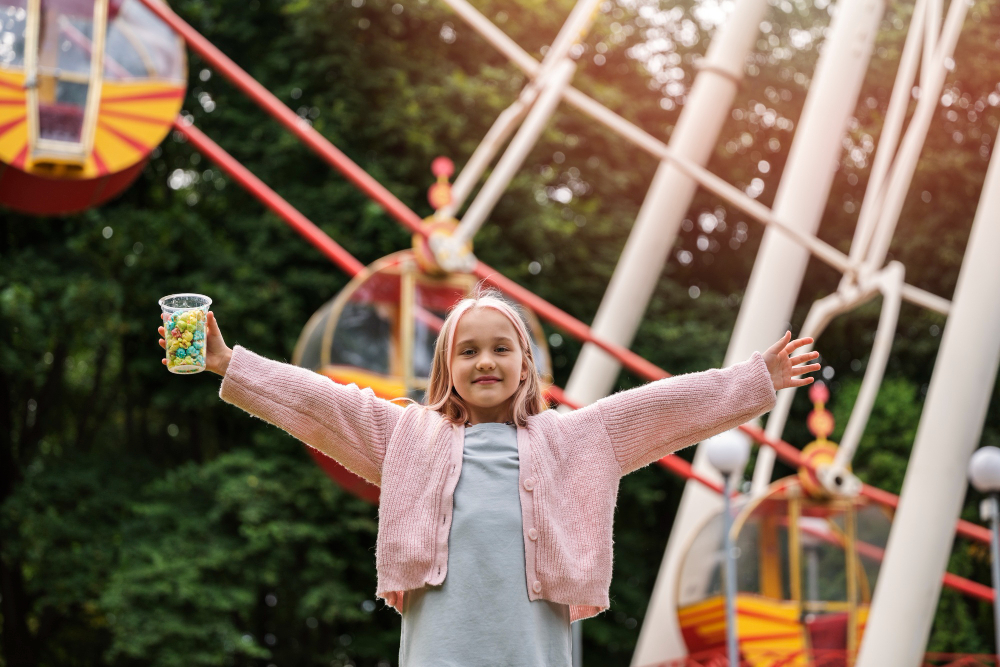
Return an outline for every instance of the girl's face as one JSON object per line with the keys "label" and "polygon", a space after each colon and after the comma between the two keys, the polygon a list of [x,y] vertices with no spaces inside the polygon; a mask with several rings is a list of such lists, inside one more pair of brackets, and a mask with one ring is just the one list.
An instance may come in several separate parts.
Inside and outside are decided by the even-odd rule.
{"label": "girl's face", "polygon": [[455,334],[451,363],[452,383],[460,397],[465,401],[469,411],[469,423],[503,422],[511,419],[510,402],[527,372],[516,329],[506,316],[492,308],[477,308],[469,311],[460,319]]}

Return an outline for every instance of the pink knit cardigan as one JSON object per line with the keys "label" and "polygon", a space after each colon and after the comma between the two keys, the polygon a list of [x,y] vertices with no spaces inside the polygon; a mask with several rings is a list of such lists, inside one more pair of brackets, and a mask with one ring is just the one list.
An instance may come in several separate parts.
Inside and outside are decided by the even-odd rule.
{"label": "pink knit cardigan", "polygon": [[[771,409],[776,395],[764,360],[757,352],[748,361],[723,369],[672,377],[610,396],[566,415],[551,409],[529,418],[526,427],[517,429],[520,490],[528,597],[569,605],[573,621],[607,610],[612,569],[612,524],[620,477],[670,453],[745,422]],[[376,556],[377,594],[399,610],[406,591],[443,583],[447,572],[449,535],[454,493],[463,461],[464,427],[450,424],[440,414],[416,405],[404,407],[376,397],[371,390],[340,384],[306,369],[265,359],[237,345],[219,392],[222,399],[281,428],[381,488]]]}

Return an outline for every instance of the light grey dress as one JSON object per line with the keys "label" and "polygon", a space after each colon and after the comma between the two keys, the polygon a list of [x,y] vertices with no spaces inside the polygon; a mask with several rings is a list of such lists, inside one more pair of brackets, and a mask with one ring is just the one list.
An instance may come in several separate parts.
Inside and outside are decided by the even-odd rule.
{"label": "light grey dress", "polygon": [[518,487],[518,455],[515,426],[498,423],[487,423],[466,427],[462,469],[454,495],[453,521],[449,537],[448,570],[443,584],[407,592],[402,613],[400,667],[444,666],[449,667],[569,667],[571,663],[571,626],[568,606],[541,600],[528,600],[521,508]]}

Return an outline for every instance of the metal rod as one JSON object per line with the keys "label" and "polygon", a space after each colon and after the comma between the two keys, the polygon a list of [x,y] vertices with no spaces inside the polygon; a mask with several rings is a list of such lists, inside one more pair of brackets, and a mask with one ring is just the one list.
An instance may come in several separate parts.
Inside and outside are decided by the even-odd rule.
{"label": "metal rod", "polygon": [[885,192],[885,180],[890,171],[909,104],[912,87],[920,60],[921,46],[923,42],[922,31],[928,0],[917,0],[913,13],[901,56],[884,123],[881,131],[850,251],[850,258],[856,261],[862,261],[866,254],[877,223]]}
{"label": "metal rod", "polygon": [[415,387],[414,354],[415,340],[416,312],[417,267],[415,261],[409,260],[402,263],[400,267],[400,293],[399,327],[401,342],[401,374],[403,378],[406,396],[411,397],[411,393]]}
{"label": "metal rod", "polygon": [[551,72],[551,77],[545,77],[542,91],[502,157],[463,217],[462,222],[452,235],[450,242],[459,247],[470,241],[491,212],[540,136],[562,97],[562,90],[576,72],[576,63],[568,58],[559,62]]}
{"label": "metal rod", "polygon": [[901,290],[902,298],[907,301],[944,315],[949,315],[951,308],[951,301],[911,285],[903,283]]}
{"label": "metal rod", "polygon": [[513,104],[504,110],[498,117],[458,175],[452,187],[452,201],[438,210],[435,216],[441,219],[451,219],[461,207],[474,188],[480,177],[492,161],[499,149],[509,138],[528,112],[537,95],[537,88],[527,87]]}
{"label": "metal rod", "polygon": [[801,574],[801,544],[800,521],[802,500],[800,496],[788,497],[788,525],[787,529],[790,596],[792,601],[800,605],[799,610],[801,614],[802,595]]}
{"label": "metal rod", "polygon": [[846,471],[860,442],[879,391],[894,339],[901,302],[901,289],[905,268],[900,262],[893,261],[880,274],[877,281],[883,296],[882,307],[868,364],[856,399],[834,460],[831,466],[834,473]]}
{"label": "metal rod", "polygon": [[847,665],[851,666],[855,662],[858,645],[858,590],[859,562],[856,543],[857,534],[856,525],[856,515],[854,505],[849,503],[845,516],[845,538],[844,542],[845,554],[845,567],[848,609],[847,646]]}
{"label": "metal rod", "polygon": [[[534,79],[522,91],[517,100],[500,115],[457,178],[452,190],[452,202],[438,211],[438,217],[449,218],[460,208],[497,152],[549,85],[558,84],[549,76],[568,55],[570,50],[588,30],[596,12],[599,0],[579,0],[570,13],[534,75]],[[481,19],[476,25],[483,29],[482,22],[494,25],[476,12]],[[468,241],[474,235],[460,229],[461,235]],[[495,37],[494,31],[488,31],[491,36]],[[562,96],[560,91],[556,101]]]}
{"label": "metal rod", "polygon": [[184,135],[193,146],[289,224],[298,233],[352,277],[364,270],[364,265],[351,255],[319,228],[197,128],[182,117],[178,116],[174,123],[175,130]]}
{"label": "metal rod", "polygon": [[884,200],[865,261],[866,267],[880,267],[885,260],[928,130],[938,104],[948,70],[944,60],[952,56],[969,6],[967,0],[952,0],[944,28],[930,62],[932,63],[915,110],[895,158],[893,169],[886,188]]}
{"label": "metal rod", "polygon": [[723,542],[725,566],[725,610],[728,664],[732,667],[739,666],[739,659],[738,636],[735,605],[737,592],[736,581],[736,570],[733,545],[730,532],[732,528],[731,503],[729,492],[730,480],[733,474],[723,473],[723,487],[726,491],[722,494],[723,506]]}
{"label": "metal rod", "polygon": [[[994,592],[1000,587],[1000,498],[997,493],[990,493],[988,500],[990,504],[991,550],[991,565],[992,581]],[[996,653],[1000,655],[1000,596],[995,596],[993,601],[994,607],[995,642]]]}

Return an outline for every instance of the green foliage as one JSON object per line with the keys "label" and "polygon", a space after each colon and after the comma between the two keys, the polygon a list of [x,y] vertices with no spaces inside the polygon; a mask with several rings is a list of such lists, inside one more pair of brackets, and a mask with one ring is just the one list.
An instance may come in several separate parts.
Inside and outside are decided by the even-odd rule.
{"label": "green foliage", "polygon": [[[177,291],[208,293],[228,341],[286,361],[309,315],[343,288],[348,278],[175,134],[159,147],[135,185],[107,207],[63,218],[38,220],[5,212],[0,219],[0,577],[3,587],[0,665],[395,664],[399,629],[397,614],[374,604],[375,509],[339,491],[292,438],[218,401],[218,377],[171,377],[159,363],[157,298]],[[438,2],[311,0],[177,0],[175,10],[421,216],[431,213],[425,197],[431,159],[448,154],[460,168],[501,111],[515,100],[526,78]],[[478,256],[584,322],[592,318],[655,169],[655,161],[564,104],[477,238]],[[983,1],[973,6],[946,91],[890,252],[908,266],[908,281],[945,296],[952,293],[998,120],[993,97],[1000,70],[992,45],[1000,9]],[[761,235],[760,227],[705,192],[697,193],[632,349],[674,373],[720,365]],[[409,237],[391,219],[192,53],[186,112],[198,126],[364,263],[409,245]],[[670,4],[624,0],[602,7],[573,84],[656,136],[669,137],[716,24],[691,0]],[[759,200],[772,203],[830,15],[828,3],[774,2],[709,168],[740,188],[760,187]],[[619,499],[611,610],[584,625],[586,664],[626,665],[633,650],[683,486],[654,466],[624,478]],[[905,306],[887,376],[854,464],[863,480],[891,491],[900,489],[944,319]],[[838,248],[848,248],[911,8],[889,6],[819,234]],[[835,320],[820,341],[824,364],[834,371],[832,407],[843,430],[868,356],[878,303]],[[476,6],[535,57],[553,39],[572,3],[531,0],[482,0]],[[944,591],[930,649],[989,651],[990,607]],[[949,565],[956,574],[988,582],[988,560],[979,546],[958,541]],[[811,265],[793,323],[801,323],[812,300],[833,290],[840,277],[820,264]],[[568,337],[552,349],[557,384],[564,384],[580,348]],[[785,434],[793,444],[809,442],[803,419],[810,407],[802,391]],[[995,393],[982,441],[1000,444],[1000,393]],[[975,521],[975,497],[968,498],[962,516]],[[642,381],[625,373],[621,387]]]}
{"label": "green foliage", "polygon": [[290,664],[335,664],[348,658],[368,662],[392,658],[397,615],[389,609],[374,613],[374,565],[371,550],[377,527],[374,508],[340,491],[287,437],[272,430],[257,434],[252,447],[229,452],[205,464],[186,463],[147,485],[131,505],[131,514],[124,523],[119,564],[100,601],[114,627],[114,638],[106,658],[112,660],[127,658],[162,666],[189,664],[253,664],[252,657]]}

